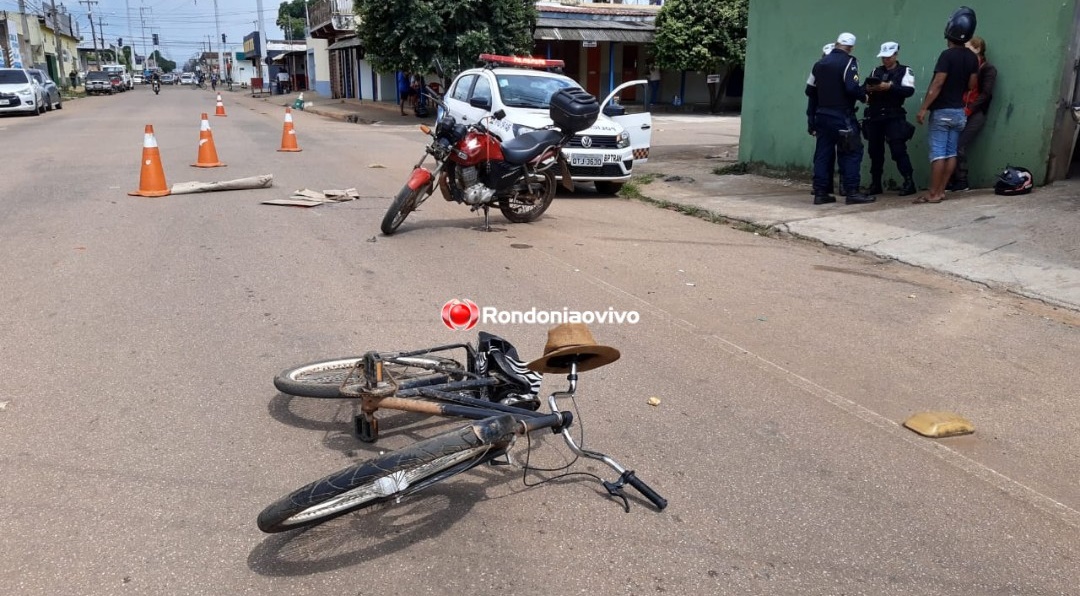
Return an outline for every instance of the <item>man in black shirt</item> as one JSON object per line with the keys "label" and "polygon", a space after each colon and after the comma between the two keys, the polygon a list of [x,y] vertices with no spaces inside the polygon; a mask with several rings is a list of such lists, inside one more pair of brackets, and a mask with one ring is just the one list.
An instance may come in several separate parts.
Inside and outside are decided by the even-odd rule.
{"label": "man in black shirt", "polygon": [[858,204],[874,202],[875,198],[862,194],[859,190],[861,162],[863,153],[858,124],[855,117],[855,101],[864,101],[866,92],[859,80],[857,60],[849,54],[857,41],[852,33],[843,33],[838,37],[834,50],[814,65],[811,77],[813,89],[808,88],[808,105],[815,104],[813,127],[817,145],[815,156],[813,184],[814,190],[814,205],[836,202],[827,192],[828,180],[833,173],[828,158],[829,152],[834,151],[840,168],[843,190],[847,204]]}
{"label": "man in black shirt", "polygon": [[964,96],[967,91],[976,88],[978,65],[978,57],[965,46],[966,39],[961,39],[947,29],[948,48],[940,54],[934,70],[934,75],[917,116],[918,123],[922,125],[926,121],[928,113],[930,122],[929,137],[931,168],[931,182],[928,194],[918,197],[915,203],[938,203],[945,199],[945,187],[955,168],[959,137],[966,124],[966,115],[964,109]]}
{"label": "man in black shirt", "polygon": [[882,65],[873,70],[867,80],[868,99],[865,113],[865,127],[871,166],[872,183],[866,194],[881,194],[886,142],[903,180],[900,197],[917,193],[913,178],[913,169],[906,145],[914,128],[907,122],[903,102],[915,93],[915,78],[911,68],[898,62],[899,43],[893,42],[884,42],[877,57],[882,58]]}

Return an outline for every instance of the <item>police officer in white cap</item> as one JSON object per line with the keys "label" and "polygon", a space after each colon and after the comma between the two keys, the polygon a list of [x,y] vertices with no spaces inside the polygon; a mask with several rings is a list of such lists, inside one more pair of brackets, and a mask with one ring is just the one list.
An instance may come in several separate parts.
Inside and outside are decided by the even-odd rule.
{"label": "police officer in white cap", "polygon": [[[808,133],[812,136],[816,136],[814,123],[817,109],[816,82],[812,71],[806,83],[805,93],[808,98],[807,114],[808,122]],[[824,157],[828,164],[829,175],[825,189],[825,195],[822,200],[836,201],[833,195],[835,189],[835,182],[833,174],[836,163],[836,155],[835,148],[829,148]],[[835,46],[834,42],[823,45],[822,52],[822,58],[830,54]],[[819,149],[815,145],[815,163]],[[817,191],[813,191],[814,196],[819,196]],[[821,151],[826,150],[822,147]]]}
{"label": "police officer in white cap", "polygon": [[878,55],[883,64],[874,69],[866,80],[867,104],[864,114],[872,181],[867,194],[879,194],[883,192],[882,183],[886,141],[903,181],[899,196],[915,195],[917,189],[913,180],[913,168],[906,145],[916,128],[906,120],[906,112],[903,106],[904,101],[915,93],[915,78],[911,68],[898,62],[899,43],[890,41],[882,44]]}
{"label": "police officer in white cap", "polygon": [[855,112],[855,101],[865,101],[866,90],[859,80],[857,60],[849,54],[857,41],[852,33],[843,33],[838,36],[834,49],[813,66],[812,77],[814,82],[813,91],[807,102],[816,102],[814,129],[817,145],[815,152],[813,185],[814,189],[814,205],[836,202],[826,191],[831,172],[827,156],[830,151],[835,151],[841,173],[843,192],[846,204],[860,204],[873,202],[876,198],[860,193],[860,173],[863,151],[859,128]]}

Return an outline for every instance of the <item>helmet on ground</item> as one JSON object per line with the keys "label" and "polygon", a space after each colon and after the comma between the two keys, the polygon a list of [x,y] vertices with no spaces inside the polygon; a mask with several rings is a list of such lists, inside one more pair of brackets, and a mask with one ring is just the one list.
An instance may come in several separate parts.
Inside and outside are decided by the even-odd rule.
{"label": "helmet on ground", "polygon": [[1000,195],[1011,196],[1027,194],[1031,192],[1033,188],[1033,178],[1031,172],[1025,168],[1016,166],[1008,165],[998,176],[994,188],[995,194]]}
{"label": "helmet on ground", "polygon": [[965,6],[962,6],[954,12],[947,22],[944,34],[945,38],[956,43],[963,44],[967,42],[974,36],[976,28],[976,15],[973,9]]}

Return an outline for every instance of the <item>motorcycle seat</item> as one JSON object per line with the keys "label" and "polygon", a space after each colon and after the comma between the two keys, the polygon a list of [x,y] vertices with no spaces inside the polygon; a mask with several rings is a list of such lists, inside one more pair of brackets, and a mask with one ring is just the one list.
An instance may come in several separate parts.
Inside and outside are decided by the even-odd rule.
{"label": "motorcycle seat", "polygon": [[509,163],[517,165],[524,164],[536,158],[549,148],[562,140],[562,133],[554,130],[547,129],[534,131],[520,135],[502,144],[502,150],[505,160]]}

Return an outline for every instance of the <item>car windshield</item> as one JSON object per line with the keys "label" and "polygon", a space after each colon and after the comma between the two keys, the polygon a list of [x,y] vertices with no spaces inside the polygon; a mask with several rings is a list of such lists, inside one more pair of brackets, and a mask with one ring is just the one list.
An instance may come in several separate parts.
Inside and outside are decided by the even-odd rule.
{"label": "car windshield", "polygon": [[558,78],[513,74],[497,74],[496,79],[503,105],[510,107],[547,109],[552,95],[561,89],[579,87],[574,81]]}
{"label": "car windshield", "polygon": [[45,83],[44,78],[41,73],[36,72],[32,72],[31,74],[34,79],[40,84],[44,84]]}
{"label": "car windshield", "polygon": [[26,73],[20,70],[0,70],[0,84],[10,84],[29,83]]}
{"label": "car windshield", "polygon": [[87,80],[108,80],[109,76],[103,72],[94,71],[87,74]]}

